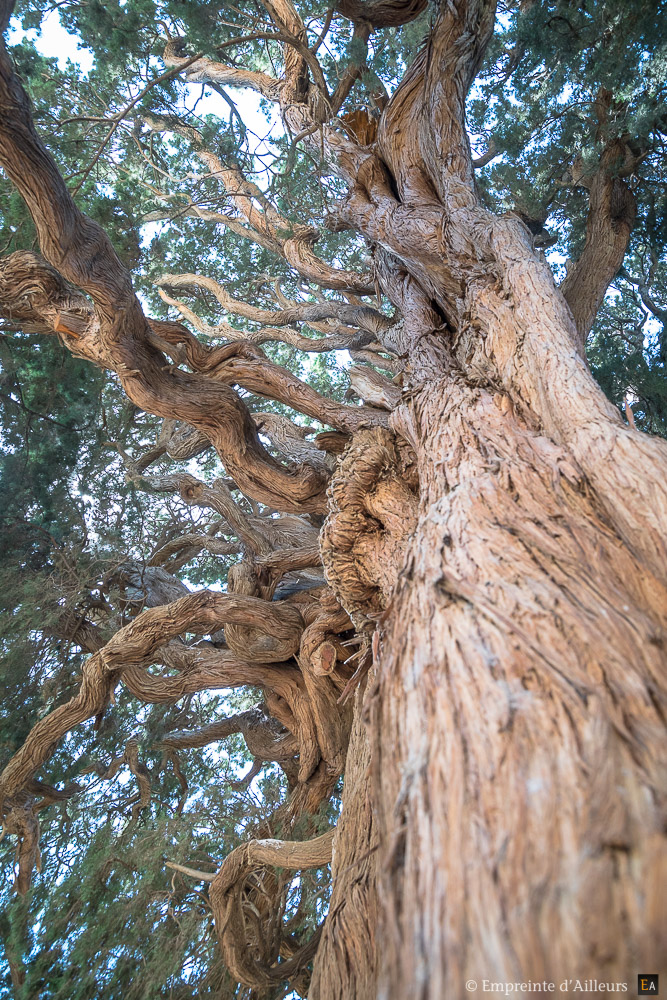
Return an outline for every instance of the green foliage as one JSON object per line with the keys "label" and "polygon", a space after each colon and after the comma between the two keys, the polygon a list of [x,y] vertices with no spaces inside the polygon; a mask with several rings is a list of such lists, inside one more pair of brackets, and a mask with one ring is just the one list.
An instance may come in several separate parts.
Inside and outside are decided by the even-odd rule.
{"label": "green foliage", "polygon": [[[88,780],[81,808],[64,808],[48,818],[42,837],[43,872],[24,901],[9,895],[0,923],[7,950],[11,950],[15,937],[26,962],[26,979],[14,999],[93,1000],[100,996],[153,1000],[169,996],[232,997],[235,991],[214,953],[209,907],[197,884],[164,868],[167,860],[213,872],[224,857],[280,800],[281,780],[268,774],[255,793],[234,791],[230,784],[244,766],[245,752],[238,743],[182,756],[182,764],[191,792],[179,806],[181,791],[172,771],[152,744],[185,710],[161,709],[152,711],[145,722],[140,754],[151,773],[153,803],[135,820],[128,820],[126,803],[134,789],[131,774],[122,769],[113,781]],[[128,704],[113,713],[113,726],[94,738],[77,735],[65,752],[76,750],[80,763],[96,759],[108,764],[109,747],[119,750],[142,714],[137,705]],[[186,708],[203,722],[251,703],[248,694],[227,699],[202,699]],[[325,886],[326,872],[313,884],[313,893]],[[2,861],[10,866],[11,848],[6,847]],[[309,923],[313,928],[319,915],[312,912]]]}
{"label": "green foliage", "polygon": [[[501,15],[485,67],[469,101],[469,128],[481,153],[493,142],[498,155],[478,176],[486,200],[494,210],[518,212],[535,232],[550,236],[548,256],[561,278],[568,260],[577,260],[584,243],[588,197],[584,188],[572,185],[572,169],[576,162],[585,177],[594,173],[603,150],[619,137],[639,156],[639,163],[627,181],[637,201],[638,215],[625,267],[634,283],[650,279],[653,303],[663,309],[667,299],[664,270],[666,230],[665,83],[667,76],[667,7],[663,2],[633,3],[611,0],[575,4],[567,0],[541,3],[509,4]],[[591,338],[588,361],[604,390],[622,410],[626,396],[633,404],[637,425],[648,432],[664,434],[665,360],[663,323],[619,276],[599,313]],[[608,101],[608,111],[599,109],[601,95]],[[635,331],[629,343],[627,336],[630,328]]]}

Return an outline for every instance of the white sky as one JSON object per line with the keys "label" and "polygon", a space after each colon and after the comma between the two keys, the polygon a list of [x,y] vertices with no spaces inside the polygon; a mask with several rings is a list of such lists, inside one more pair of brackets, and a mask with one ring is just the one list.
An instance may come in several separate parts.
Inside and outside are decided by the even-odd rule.
{"label": "white sky", "polygon": [[[48,57],[55,58],[61,70],[66,67],[68,60],[79,65],[85,75],[92,69],[94,62],[93,52],[84,46],[80,36],[68,32],[61,24],[57,11],[50,11],[43,20],[41,33],[34,29],[23,31],[16,17],[11,24],[8,35],[10,44],[15,44],[25,38],[33,41],[39,52]],[[260,107],[260,96],[254,92],[246,89],[225,88],[237,105],[245,126],[259,138],[249,137],[251,151],[265,154],[270,151],[270,146],[263,140],[271,134],[276,135],[282,131],[279,116],[273,114],[270,123]],[[226,102],[216,93],[205,88],[202,99],[202,84],[192,84],[187,104],[191,108],[197,101],[197,114],[214,114],[225,120],[229,118],[230,109]],[[157,73],[161,69],[156,65]]]}

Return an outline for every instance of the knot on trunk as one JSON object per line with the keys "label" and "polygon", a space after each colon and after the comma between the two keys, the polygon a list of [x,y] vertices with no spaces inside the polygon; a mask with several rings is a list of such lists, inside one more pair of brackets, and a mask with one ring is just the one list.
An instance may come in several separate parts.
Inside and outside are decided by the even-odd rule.
{"label": "knot on trunk", "polygon": [[40,255],[30,251],[17,251],[0,261],[0,316],[19,324],[30,331],[43,332],[62,332],[78,337],[86,330],[93,312],[88,300],[62,277],[58,271],[44,260]]}
{"label": "knot on trunk", "polygon": [[328,491],[330,512],[321,536],[321,549],[326,578],[333,591],[358,628],[367,630],[367,622],[385,607],[404,562],[403,549],[416,524],[417,498],[411,487],[404,460],[399,453],[394,435],[383,427],[359,430],[339,462]]}

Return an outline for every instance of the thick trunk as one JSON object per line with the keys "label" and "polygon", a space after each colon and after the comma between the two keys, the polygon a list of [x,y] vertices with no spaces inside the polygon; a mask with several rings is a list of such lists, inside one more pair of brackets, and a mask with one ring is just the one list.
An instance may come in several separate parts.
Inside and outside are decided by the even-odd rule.
{"label": "thick trunk", "polygon": [[587,978],[632,984],[638,969],[664,964],[666,907],[662,888],[667,870],[665,823],[665,588],[628,551],[579,472],[553,443],[521,426],[504,399],[447,379],[426,389],[417,406],[421,492],[420,516],[406,568],[383,626],[378,697],[371,727],[380,846],[378,861],[383,963],[380,997],[463,997],[467,979],[507,982]]}
{"label": "thick trunk", "polygon": [[[329,492],[332,509],[321,544],[327,579],[359,628],[377,626],[374,642],[376,681],[368,703],[374,829],[376,833],[378,999],[466,997],[466,981],[506,983],[595,979],[632,988],[636,972],[667,960],[666,917],[665,765],[667,761],[665,651],[667,636],[665,443],[627,429],[592,380],[578,346],[580,339],[562,295],[517,219],[493,217],[479,205],[469,174],[469,152],[461,124],[466,81],[450,64],[458,30],[469,41],[471,18],[485,18],[485,5],[471,1],[453,28],[446,15],[379,123],[379,155],[363,161],[342,216],[383,247],[376,255],[378,281],[404,319],[391,333],[394,348],[406,361],[402,401],[391,415],[395,451],[386,432],[375,432],[379,455],[368,440],[353,462],[354,441]],[[392,480],[403,476],[408,445],[416,457],[417,527],[406,513],[404,538],[394,516],[411,505]]]}
{"label": "thick trunk", "polygon": [[[658,967],[666,960],[664,880],[667,876],[665,822],[667,589],[634,555],[570,455],[519,419],[507,395],[468,385],[458,375],[445,373],[418,391],[392,419],[397,432],[408,437],[417,454],[420,488],[419,517],[397,582],[378,625],[377,677],[367,697],[373,832],[366,816],[368,790],[360,775],[355,742],[337,844],[347,863],[335,866],[331,916],[316,963],[311,998],[433,998],[466,996],[466,981],[523,982],[587,979],[632,984],[639,969]],[[374,935],[362,933],[371,915],[358,912],[358,870],[347,858],[361,861],[375,836],[379,925]],[[367,947],[369,974],[378,953],[379,983],[357,981],[360,948]],[[355,552],[368,553],[368,538],[357,535]],[[341,907],[353,917],[341,931]]]}

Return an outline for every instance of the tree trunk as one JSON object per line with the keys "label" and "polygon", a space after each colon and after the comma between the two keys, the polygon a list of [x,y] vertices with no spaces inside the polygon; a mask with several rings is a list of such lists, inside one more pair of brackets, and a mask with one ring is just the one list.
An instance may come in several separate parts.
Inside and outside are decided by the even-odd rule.
{"label": "tree trunk", "polygon": [[379,696],[372,726],[381,850],[379,855],[384,997],[436,997],[464,995],[466,979],[506,982],[574,978],[632,983],[635,973],[666,958],[664,934],[666,911],[660,876],[667,873],[664,806],[665,763],[663,682],[666,590],[629,552],[600,510],[585,481],[549,441],[526,430],[488,394],[445,380],[425,392],[420,423],[420,519],[405,571],[383,629]]}
{"label": "tree trunk", "polygon": [[336,832],[332,865],[333,891],[321,941],[319,945],[309,992],[309,1000],[343,1000],[353,997],[363,1000],[376,996],[376,956],[377,910],[375,895],[375,856],[377,847],[369,785],[370,749],[363,719],[364,688],[357,689],[354,724],[350,738],[343,796],[343,811]]}
{"label": "tree trunk", "polygon": [[[355,928],[341,934],[337,972],[324,951],[318,954],[312,997],[442,998],[466,995],[465,981],[525,982],[588,979],[632,984],[638,971],[662,965],[666,957],[664,880],[667,875],[665,828],[665,651],[667,590],[631,551],[582,472],[563,449],[519,420],[507,395],[468,385],[452,372],[428,382],[393,423],[409,436],[419,462],[419,518],[401,574],[379,625],[378,677],[368,700],[380,923],[375,936],[381,981],[359,986],[350,954]],[[358,746],[353,742],[337,851],[359,859],[372,845],[364,810],[367,788],[358,788]],[[334,899],[353,906],[358,873],[353,865],[334,871]],[[332,902],[332,937],[341,918]]]}
{"label": "tree trunk", "polygon": [[[351,446],[329,493],[334,503],[322,545],[328,581],[350,614],[377,624],[374,657],[377,675],[368,703],[379,922],[376,936],[378,983],[361,995],[386,1000],[435,1000],[468,995],[467,983],[553,982],[595,980],[634,987],[634,975],[667,960],[665,881],[666,639],[667,446],[624,426],[588,373],[571,313],[520,222],[487,214],[476,198],[461,107],[479,52],[464,50],[482,36],[489,5],[470,1],[442,18],[423,60],[418,59],[379,123],[379,155],[365,159],[343,210],[345,221],[379,243],[375,269],[383,290],[404,315],[402,329],[390,331],[394,348],[406,358],[403,400],[390,418],[397,452],[374,463],[368,446],[353,459]],[[414,532],[408,516],[401,546],[392,517],[405,499],[396,485],[404,474],[400,445],[410,444],[416,459],[418,511]],[[340,871],[333,894],[345,898],[355,875]],[[351,986],[330,995],[359,998]],[[342,960],[338,979],[350,981]]]}

